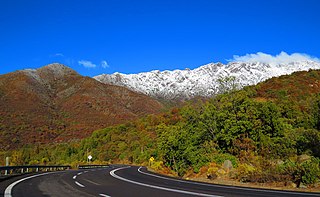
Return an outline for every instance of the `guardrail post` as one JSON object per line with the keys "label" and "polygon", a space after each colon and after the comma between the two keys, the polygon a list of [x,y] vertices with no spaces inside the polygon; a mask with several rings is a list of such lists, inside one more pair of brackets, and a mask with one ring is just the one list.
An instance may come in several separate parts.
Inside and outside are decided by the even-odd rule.
{"label": "guardrail post", "polygon": [[0,166],[0,176],[3,175],[2,172],[5,175],[16,174],[20,174],[32,172],[38,172],[43,171],[41,172],[48,171],[56,171],[70,169],[70,166],[4,166]]}

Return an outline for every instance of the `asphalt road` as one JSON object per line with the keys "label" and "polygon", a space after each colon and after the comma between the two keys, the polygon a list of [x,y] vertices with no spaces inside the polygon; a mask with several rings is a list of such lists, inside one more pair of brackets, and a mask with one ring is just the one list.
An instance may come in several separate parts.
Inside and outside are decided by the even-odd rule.
{"label": "asphalt road", "polygon": [[272,196],[287,197],[308,196],[306,197],[320,196],[320,193],[310,193],[288,192],[237,187],[215,185],[203,183],[181,180],[168,177],[162,176],[148,172],[145,168],[133,166],[111,166],[106,168],[101,168],[82,170],[74,170],[46,173],[21,176],[6,180],[0,182],[0,195],[6,197],[15,197],[62,196],[74,197],[91,196],[134,197],[142,197],[146,196],[159,197],[170,196],[168,197],[193,196],[206,196],[210,197],[227,196],[239,196],[252,197]]}

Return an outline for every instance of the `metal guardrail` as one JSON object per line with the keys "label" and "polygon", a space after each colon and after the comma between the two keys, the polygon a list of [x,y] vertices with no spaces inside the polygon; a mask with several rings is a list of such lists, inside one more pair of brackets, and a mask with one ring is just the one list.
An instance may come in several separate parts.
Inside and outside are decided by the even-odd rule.
{"label": "metal guardrail", "polygon": [[65,166],[52,165],[44,166],[38,165],[35,165],[31,166],[0,166],[0,176],[5,175],[5,176],[7,175],[20,174],[32,172],[47,171],[54,171],[67,170],[71,168],[71,167],[67,165]]}
{"label": "metal guardrail", "polygon": [[80,165],[79,164],[78,169],[85,169],[96,168],[100,168],[109,167],[109,165]]}

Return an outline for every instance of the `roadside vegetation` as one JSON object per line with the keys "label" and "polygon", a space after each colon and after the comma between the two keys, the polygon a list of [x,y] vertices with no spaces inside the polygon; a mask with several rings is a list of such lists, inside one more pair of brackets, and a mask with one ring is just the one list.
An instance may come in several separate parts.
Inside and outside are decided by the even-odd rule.
{"label": "roadside vegetation", "polygon": [[[176,175],[182,177],[192,177],[203,176],[212,180],[222,178],[237,180],[241,182],[264,183],[280,183],[287,186],[296,187],[319,187],[320,173],[320,94],[312,91],[310,83],[320,79],[319,71],[310,71],[296,74],[292,77],[286,76],[272,79],[264,83],[237,91],[229,90],[225,93],[209,100],[190,103],[181,108],[172,108],[169,112],[158,115],[150,115],[136,121],[95,131],[89,138],[64,144],[44,145],[28,145],[18,150],[0,153],[4,156],[10,155],[12,164],[20,165],[25,164],[68,164],[77,165],[81,163],[86,163],[88,154],[93,156],[93,163],[124,163],[148,165],[155,170],[163,173]],[[301,83],[302,74],[308,79]],[[299,79],[293,80],[298,75]]]}

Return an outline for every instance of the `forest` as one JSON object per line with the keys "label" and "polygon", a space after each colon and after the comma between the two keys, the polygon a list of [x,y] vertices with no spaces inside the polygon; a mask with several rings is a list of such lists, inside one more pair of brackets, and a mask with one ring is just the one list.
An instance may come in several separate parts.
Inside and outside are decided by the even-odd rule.
{"label": "forest", "polygon": [[[210,99],[188,102],[182,107],[175,107],[162,114],[150,115],[135,121],[120,125],[97,130],[88,138],[67,143],[53,144],[40,144],[26,145],[20,149],[0,153],[2,157],[10,156],[12,165],[37,164],[70,164],[74,166],[86,163],[88,154],[93,156],[93,163],[121,163],[145,165],[161,173],[173,174],[180,177],[186,177],[190,175],[204,174],[211,179],[225,177],[243,182],[263,183],[272,182],[293,183],[295,187],[305,186],[312,187],[319,186],[320,168],[320,94],[311,87],[309,83],[316,83],[320,78],[320,71],[308,71],[272,79],[254,86],[246,87],[240,90],[228,89],[222,94]],[[231,170],[223,168],[225,161],[231,161],[232,165]],[[152,156],[154,160],[150,160]]]}

